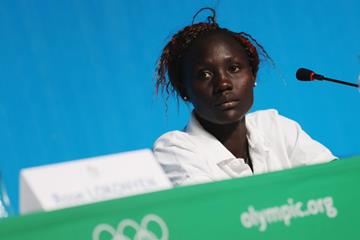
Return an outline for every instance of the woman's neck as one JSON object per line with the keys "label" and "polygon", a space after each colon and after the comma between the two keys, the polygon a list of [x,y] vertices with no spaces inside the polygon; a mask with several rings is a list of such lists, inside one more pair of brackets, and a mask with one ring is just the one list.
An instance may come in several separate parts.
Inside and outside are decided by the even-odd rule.
{"label": "woman's neck", "polygon": [[245,116],[238,121],[230,124],[219,124],[213,123],[201,118],[196,115],[196,116],[202,127],[220,141],[235,157],[240,158],[249,159],[248,143],[247,138],[247,133]]}

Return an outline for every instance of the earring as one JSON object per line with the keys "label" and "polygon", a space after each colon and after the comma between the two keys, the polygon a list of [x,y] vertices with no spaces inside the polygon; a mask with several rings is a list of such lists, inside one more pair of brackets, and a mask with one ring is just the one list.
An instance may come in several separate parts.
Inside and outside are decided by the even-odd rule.
{"label": "earring", "polygon": [[254,82],[254,87],[258,86],[257,85],[257,82]]}
{"label": "earring", "polygon": [[183,100],[186,101],[188,100],[188,97],[187,96],[183,96]]}

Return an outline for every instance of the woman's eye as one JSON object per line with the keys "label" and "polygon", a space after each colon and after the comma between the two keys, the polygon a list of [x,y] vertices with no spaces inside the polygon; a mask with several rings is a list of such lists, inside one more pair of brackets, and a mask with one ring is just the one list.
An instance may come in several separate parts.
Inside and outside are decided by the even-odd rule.
{"label": "woman's eye", "polygon": [[210,79],[212,77],[212,73],[208,71],[202,71],[200,74],[200,78],[203,79]]}
{"label": "woman's eye", "polygon": [[229,71],[235,73],[239,71],[240,71],[240,66],[235,64],[233,66],[232,64],[229,68]]}

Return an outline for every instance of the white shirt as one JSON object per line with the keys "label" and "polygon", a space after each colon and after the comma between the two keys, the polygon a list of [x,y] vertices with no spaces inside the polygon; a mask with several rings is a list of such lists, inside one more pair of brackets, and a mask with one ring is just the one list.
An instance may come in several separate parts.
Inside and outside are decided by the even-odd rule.
{"label": "white shirt", "polygon": [[241,158],[237,158],[219,141],[202,127],[193,114],[189,123],[184,131],[171,131],[161,136],[154,144],[153,151],[156,159],[161,165],[171,181],[175,185],[182,185],[213,181],[225,179],[233,177],[241,177],[300,166],[331,161],[336,158],[327,148],[307,135],[296,122],[282,116],[275,110],[264,110],[246,114],[246,120],[247,136],[249,144],[249,151],[252,162],[254,172],[252,172],[250,167]]}

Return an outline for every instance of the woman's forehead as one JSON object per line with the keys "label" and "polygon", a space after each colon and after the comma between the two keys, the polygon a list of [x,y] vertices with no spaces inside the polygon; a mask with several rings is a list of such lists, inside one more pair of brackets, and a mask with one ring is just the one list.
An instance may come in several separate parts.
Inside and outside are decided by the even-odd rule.
{"label": "woman's forehead", "polygon": [[237,56],[242,58],[247,57],[245,50],[239,41],[229,34],[222,32],[210,32],[201,36],[192,43],[187,51],[185,55],[187,59],[196,60],[193,58],[201,58],[209,55],[220,54],[227,52],[231,53],[232,55]]}

